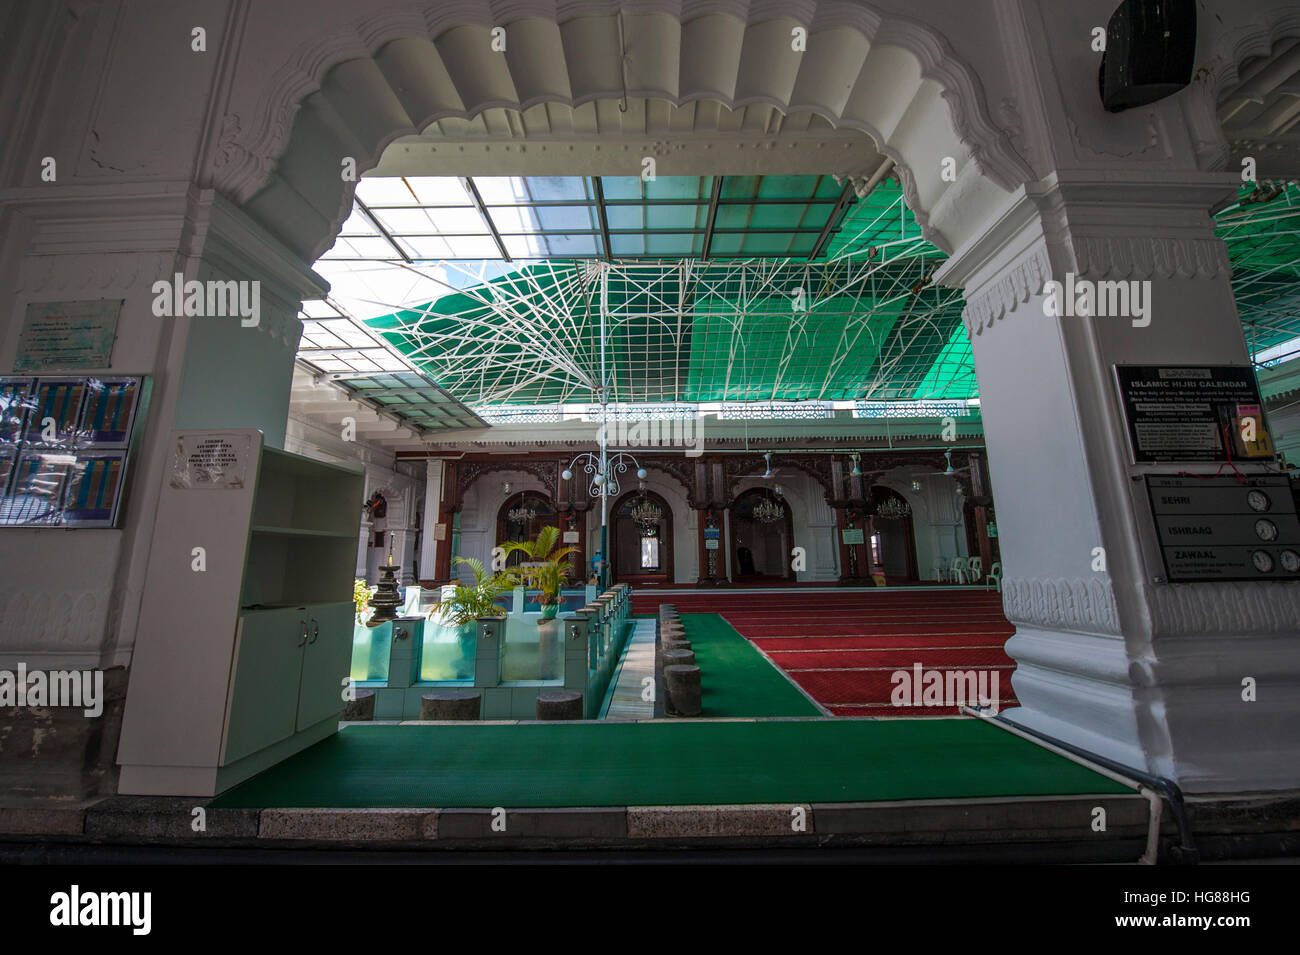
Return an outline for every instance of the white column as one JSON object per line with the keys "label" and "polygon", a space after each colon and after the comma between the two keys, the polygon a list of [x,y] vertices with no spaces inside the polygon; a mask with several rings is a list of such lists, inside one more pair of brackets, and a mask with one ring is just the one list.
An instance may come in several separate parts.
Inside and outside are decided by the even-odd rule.
{"label": "white column", "polygon": [[373,523],[368,520],[362,520],[360,524],[358,553],[355,573],[358,578],[366,579],[368,572],[368,562],[369,546],[373,532]]}
{"label": "white column", "polygon": [[[1124,175],[1053,177],[1023,188],[1002,219],[949,263],[943,281],[964,281],[999,526],[1006,616],[1018,627],[1006,650],[1019,664],[1013,682],[1021,707],[1006,711],[1009,719],[1148,772],[1171,778],[1189,792],[1277,790],[1300,786],[1300,655],[1294,651],[1300,611],[1300,582],[1263,580],[1168,584],[1146,498],[1145,473],[1213,472],[1216,466],[1131,464],[1126,425],[1115,382],[1115,365],[1249,366],[1225,248],[1214,235],[1208,209],[1236,190],[1230,176],[1129,170]],[[1150,316],[1057,317],[1046,310],[1045,282],[1065,282],[1072,272],[1077,282],[1140,282]],[[1243,700],[1243,680],[1257,681],[1257,701]],[[1241,472],[1261,472],[1267,464],[1241,463]]]}
{"label": "white column", "polygon": [[434,580],[436,573],[436,562],[440,543],[449,544],[450,534],[446,532],[446,542],[437,541],[437,529],[440,513],[440,507],[443,496],[444,474],[444,462],[440,459],[429,459],[426,463],[426,476],[422,540],[421,545],[420,568],[421,576],[426,580]]}

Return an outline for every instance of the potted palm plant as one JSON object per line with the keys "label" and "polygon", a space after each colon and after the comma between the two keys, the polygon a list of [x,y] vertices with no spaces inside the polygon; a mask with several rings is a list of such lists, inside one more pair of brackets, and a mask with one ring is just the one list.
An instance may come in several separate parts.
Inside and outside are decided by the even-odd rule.
{"label": "potted palm plant", "polygon": [[572,569],[567,559],[580,550],[577,546],[557,547],[560,532],[558,527],[550,526],[542,529],[535,540],[523,542],[514,541],[503,544],[506,556],[517,552],[525,556],[525,563],[507,572],[514,580],[539,591],[539,600],[543,619],[551,620],[557,615],[562,587]]}
{"label": "potted palm plant", "polygon": [[431,618],[436,615],[444,622],[456,628],[462,664],[458,669],[462,679],[466,665],[472,674],[476,647],[477,620],[481,617],[505,617],[505,611],[496,601],[513,587],[513,581],[501,572],[488,573],[480,560],[474,558],[456,557],[453,562],[469,567],[474,577],[473,585],[457,584],[446,597],[433,606],[430,613]]}

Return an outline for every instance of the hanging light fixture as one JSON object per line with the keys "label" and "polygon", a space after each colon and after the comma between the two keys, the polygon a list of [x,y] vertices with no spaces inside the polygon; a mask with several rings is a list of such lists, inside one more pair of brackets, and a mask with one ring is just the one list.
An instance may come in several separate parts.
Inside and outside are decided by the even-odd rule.
{"label": "hanging light fixture", "polygon": [[891,520],[904,518],[911,515],[911,506],[904,500],[895,496],[891,496],[882,504],[877,505],[876,512],[878,517]]}
{"label": "hanging light fixture", "polygon": [[531,523],[537,516],[537,511],[531,504],[524,500],[519,507],[514,508],[507,512],[507,517],[510,522],[515,523]]}
{"label": "hanging light fixture", "polygon": [[631,509],[629,514],[633,521],[644,531],[648,531],[658,526],[663,517],[662,509],[649,500],[643,499]]}
{"label": "hanging light fixture", "polygon": [[784,517],[784,508],[770,499],[764,498],[752,511],[752,517],[757,521],[764,524],[770,524],[780,520]]}

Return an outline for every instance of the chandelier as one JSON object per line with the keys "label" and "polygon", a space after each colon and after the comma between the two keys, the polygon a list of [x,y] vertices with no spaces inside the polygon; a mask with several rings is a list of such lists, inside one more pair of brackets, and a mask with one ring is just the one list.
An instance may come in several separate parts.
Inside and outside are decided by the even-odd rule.
{"label": "chandelier", "polygon": [[773,501],[765,498],[758,505],[754,507],[751,513],[753,518],[763,524],[770,524],[780,520],[784,517],[784,508]]}
{"label": "chandelier", "polygon": [[520,506],[507,512],[508,520],[513,523],[531,523],[537,516],[536,510],[531,506]]}
{"label": "chandelier", "polygon": [[644,499],[629,511],[629,515],[638,526],[647,531],[658,526],[663,516],[662,510],[652,502]]}
{"label": "chandelier", "polygon": [[907,502],[896,497],[890,497],[884,503],[877,506],[876,513],[878,517],[891,520],[905,518],[911,514],[911,507]]}

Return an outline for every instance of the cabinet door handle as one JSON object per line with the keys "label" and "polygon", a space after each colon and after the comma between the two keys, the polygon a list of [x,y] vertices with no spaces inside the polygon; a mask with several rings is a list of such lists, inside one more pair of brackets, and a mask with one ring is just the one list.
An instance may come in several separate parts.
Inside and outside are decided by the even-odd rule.
{"label": "cabinet door handle", "polygon": [[300,625],[302,628],[301,638],[298,646],[305,646],[308,641],[308,631],[307,622],[304,620],[300,620]]}
{"label": "cabinet door handle", "polygon": [[312,627],[312,632],[311,639],[307,642],[314,644],[317,640],[319,636],[319,624],[314,617],[311,619]]}

